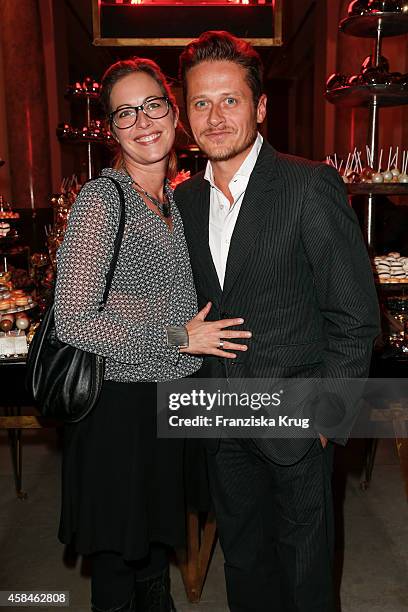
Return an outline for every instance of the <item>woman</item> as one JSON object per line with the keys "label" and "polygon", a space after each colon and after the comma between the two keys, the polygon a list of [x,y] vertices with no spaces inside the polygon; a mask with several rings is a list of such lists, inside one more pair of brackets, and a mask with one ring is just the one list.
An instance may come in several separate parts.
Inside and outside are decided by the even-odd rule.
{"label": "woman", "polygon": [[[96,611],[143,610],[162,612],[174,609],[169,590],[167,549],[184,543],[184,513],[182,475],[183,441],[156,438],[156,382],[190,376],[201,366],[201,353],[234,359],[234,351],[247,349],[244,345],[227,341],[250,335],[225,328],[242,323],[240,319],[205,322],[211,303],[197,314],[196,298],[182,223],[166,178],[174,169],[174,154],[172,150],[179,113],[166,80],[155,63],[144,58],[114,63],[103,76],[101,101],[120,151],[114,168],[103,170],[100,178],[86,183],[74,204],[65,237],[57,257],[56,323],[59,339],[80,348],[106,357],[106,373],[100,400],[93,412],[81,422],[65,427],[62,510],[59,536],[62,542],[74,545],[77,551],[92,557],[92,609]],[[112,254],[119,216],[119,196],[115,185],[105,177],[115,178],[123,189],[126,205],[126,224],[122,245],[106,307],[102,313],[98,311]]]}

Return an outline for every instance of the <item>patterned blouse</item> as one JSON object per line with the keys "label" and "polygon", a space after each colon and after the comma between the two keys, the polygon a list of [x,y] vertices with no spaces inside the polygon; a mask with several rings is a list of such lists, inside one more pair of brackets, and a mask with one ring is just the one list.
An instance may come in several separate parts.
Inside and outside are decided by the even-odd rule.
{"label": "patterned blouse", "polygon": [[[132,186],[132,178],[114,169],[103,169],[101,177],[85,184],[73,205],[63,243],[57,253],[57,278],[55,302],[55,318],[58,337],[63,341],[77,347],[106,357],[105,379],[117,381],[163,381],[184,377],[198,370],[201,364],[201,358],[179,352],[178,347],[167,347],[165,327],[171,325],[183,325],[197,314],[197,301],[181,217],[174,202],[172,190],[166,186],[166,191],[171,207],[173,222],[173,232],[160,217],[150,210]],[[118,226],[120,201],[115,185],[103,176],[110,176],[119,181],[124,191],[126,207],[126,222],[123,240],[106,307],[102,312],[98,312],[98,304],[102,298],[105,285],[105,278],[113,253],[113,245]]]}

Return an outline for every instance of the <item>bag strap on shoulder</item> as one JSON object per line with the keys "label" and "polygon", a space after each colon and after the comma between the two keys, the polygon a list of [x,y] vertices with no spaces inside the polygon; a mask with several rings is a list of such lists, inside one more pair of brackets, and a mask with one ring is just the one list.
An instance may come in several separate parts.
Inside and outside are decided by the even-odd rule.
{"label": "bag strap on shoulder", "polygon": [[120,200],[119,221],[118,228],[114,243],[114,249],[112,258],[109,269],[106,275],[106,284],[102,299],[99,304],[98,310],[100,312],[104,310],[108,297],[110,289],[119,254],[124,232],[125,222],[125,199],[122,187],[116,179],[106,176],[105,178],[113,182],[118,190]]}

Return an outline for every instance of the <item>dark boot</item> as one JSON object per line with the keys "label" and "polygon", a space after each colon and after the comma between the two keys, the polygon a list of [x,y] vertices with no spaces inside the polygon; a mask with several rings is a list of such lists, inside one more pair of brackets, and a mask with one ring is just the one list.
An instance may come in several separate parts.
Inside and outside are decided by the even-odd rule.
{"label": "dark boot", "polygon": [[139,612],[177,612],[172,598],[170,592],[170,584],[169,571],[168,568],[156,576],[148,578],[140,581],[136,581],[134,596],[135,609]]}

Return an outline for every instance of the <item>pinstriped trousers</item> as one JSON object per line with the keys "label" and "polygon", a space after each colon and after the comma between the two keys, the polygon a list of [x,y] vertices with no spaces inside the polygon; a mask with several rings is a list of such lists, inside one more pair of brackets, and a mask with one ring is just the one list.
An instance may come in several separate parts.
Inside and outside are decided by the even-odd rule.
{"label": "pinstriped trousers", "polygon": [[217,453],[207,452],[211,493],[213,497],[220,540],[225,559],[225,572],[229,609],[233,612],[332,612],[334,608],[333,581],[332,577],[334,546],[333,513],[331,487],[332,464],[334,447],[330,442],[324,450],[318,439],[298,463],[288,466],[278,465],[259,457],[238,440],[222,438]]}

